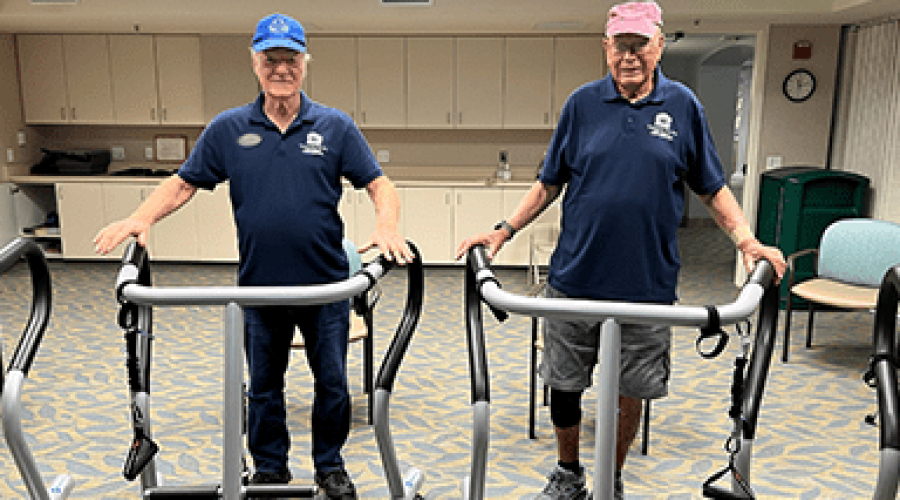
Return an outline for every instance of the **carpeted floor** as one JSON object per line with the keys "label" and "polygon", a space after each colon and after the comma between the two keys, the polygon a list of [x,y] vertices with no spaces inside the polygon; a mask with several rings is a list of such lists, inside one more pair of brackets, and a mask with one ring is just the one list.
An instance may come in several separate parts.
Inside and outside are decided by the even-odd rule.
{"label": "carpeted floor", "polygon": [[[76,485],[71,498],[104,499],[140,499],[138,485],[122,479],[121,468],[131,438],[122,336],[115,322],[117,310],[113,292],[117,264],[57,262],[53,262],[54,311],[51,324],[24,389],[25,416],[23,425],[46,482],[59,473],[72,474]],[[875,411],[875,393],[860,381],[871,349],[872,315],[830,312],[817,317],[817,336],[812,349],[802,347],[805,315],[795,315],[791,363],[773,360],[760,417],[751,478],[759,498],[871,498],[878,466],[878,430],[864,423],[865,414]],[[428,499],[456,499],[469,467],[472,420],[462,301],[462,267],[427,268],[425,312],[397,381],[391,402],[392,429],[400,460],[423,469],[426,476],[423,492]],[[221,309],[196,307],[156,309],[151,406],[155,437],[161,448],[161,472],[166,484],[216,483],[221,473]],[[653,404],[649,455],[641,455],[636,441],[624,474],[628,499],[699,499],[701,482],[727,463],[723,444],[732,426],[727,415],[735,341],[721,357],[705,361],[694,352],[695,329],[676,328],[670,396]],[[487,498],[524,500],[539,491],[555,461],[555,445],[547,408],[539,408],[536,441],[527,437],[530,320],[516,316],[501,325],[485,314],[492,396]],[[681,242],[684,265],[679,292],[683,303],[697,305],[730,302],[738,294],[732,279],[735,255],[729,240],[713,228],[682,229]],[[361,388],[361,344],[351,345],[350,373],[354,405],[352,429],[345,456],[362,498],[388,498],[373,431],[366,423],[366,399]],[[289,424],[294,439],[290,464],[297,483],[310,482],[309,429],[311,383],[302,351],[296,351],[289,379]],[[30,285],[23,265],[0,277],[0,337],[5,360],[9,359],[28,312]],[[162,286],[234,284],[235,266],[155,264],[154,283]],[[376,368],[396,326],[404,300],[405,274],[396,270],[383,279],[384,296],[376,309]],[[4,441],[0,445],[0,499],[23,499],[28,497]],[[582,461],[593,472],[594,389],[585,396]],[[523,269],[498,269],[505,290],[526,294],[528,288]]]}

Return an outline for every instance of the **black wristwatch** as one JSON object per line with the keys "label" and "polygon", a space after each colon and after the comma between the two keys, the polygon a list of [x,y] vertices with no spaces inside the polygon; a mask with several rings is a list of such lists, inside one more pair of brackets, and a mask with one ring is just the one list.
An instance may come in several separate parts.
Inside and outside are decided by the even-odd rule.
{"label": "black wristwatch", "polygon": [[511,224],[504,220],[499,222],[495,225],[493,229],[496,230],[505,229],[509,234],[510,240],[514,236],[517,231]]}

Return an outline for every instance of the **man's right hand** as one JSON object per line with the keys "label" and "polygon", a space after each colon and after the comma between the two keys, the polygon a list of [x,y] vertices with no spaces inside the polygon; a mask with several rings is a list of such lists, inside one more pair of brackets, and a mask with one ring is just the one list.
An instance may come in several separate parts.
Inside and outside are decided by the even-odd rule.
{"label": "man's right hand", "polygon": [[132,236],[136,237],[139,244],[146,247],[150,224],[145,223],[135,219],[129,218],[108,225],[97,234],[93,240],[95,247],[95,252],[102,255],[106,255],[120,245],[123,241]]}

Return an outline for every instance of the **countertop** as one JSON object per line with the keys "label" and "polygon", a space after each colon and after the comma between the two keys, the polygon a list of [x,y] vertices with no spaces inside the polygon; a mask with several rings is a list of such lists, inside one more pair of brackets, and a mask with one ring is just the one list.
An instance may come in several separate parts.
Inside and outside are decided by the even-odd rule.
{"label": "countertop", "polygon": [[[42,185],[72,183],[103,183],[118,184],[138,183],[142,184],[157,183],[167,178],[158,176],[125,176],[109,174],[105,175],[74,176],[54,175],[24,175],[10,176],[9,181],[18,184],[29,184]],[[522,188],[529,188],[534,182],[520,181],[515,180],[496,182],[484,180],[431,179],[391,179],[397,187],[433,187],[438,188],[447,187]]]}

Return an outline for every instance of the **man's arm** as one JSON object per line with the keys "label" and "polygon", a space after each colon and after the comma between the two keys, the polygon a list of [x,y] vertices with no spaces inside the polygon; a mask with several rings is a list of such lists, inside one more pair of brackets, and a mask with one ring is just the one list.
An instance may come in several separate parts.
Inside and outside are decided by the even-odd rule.
{"label": "man's arm", "polygon": [[110,252],[130,236],[136,236],[139,244],[146,247],[147,239],[147,232],[151,226],[180,207],[193,197],[197,188],[183,180],[176,174],[163,181],[138,208],[138,209],[127,218],[113,223],[102,229],[95,237],[93,241],[96,253],[105,254]]}
{"label": "man's arm", "polygon": [[385,176],[380,176],[368,183],[365,188],[375,207],[377,218],[375,231],[367,243],[358,250],[362,253],[376,246],[386,258],[402,265],[413,261],[413,254],[398,230],[400,214],[400,205],[399,196],[393,183]]}
{"label": "man's arm", "polygon": [[[537,181],[523,198],[507,221],[510,226],[517,232],[525,227],[541,214],[545,208],[551,204],[559,195],[561,191],[561,187]],[[469,248],[477,244],[485,244],[488,248],[488,255],[491,259],[512,236],[508,230],[501,228],[485,233],[478,234],[468,238],[461,242],[456,252],[456,259],[460,258],[467,252]]]}
{"label": "man's arm", "polygon": [[742,211],[733,194],[727,186],[724,186],[712,195],[703,195],[699,197],[710,211],[719,227],[730,237],[742,254],[745,267],[748,272],[752,271],[755,262],[762,258],[769,260],[773,265],[779,280],[784,275],[786,264],[782,252],[777,248],[762,245],[755,236],[747,223]]}

